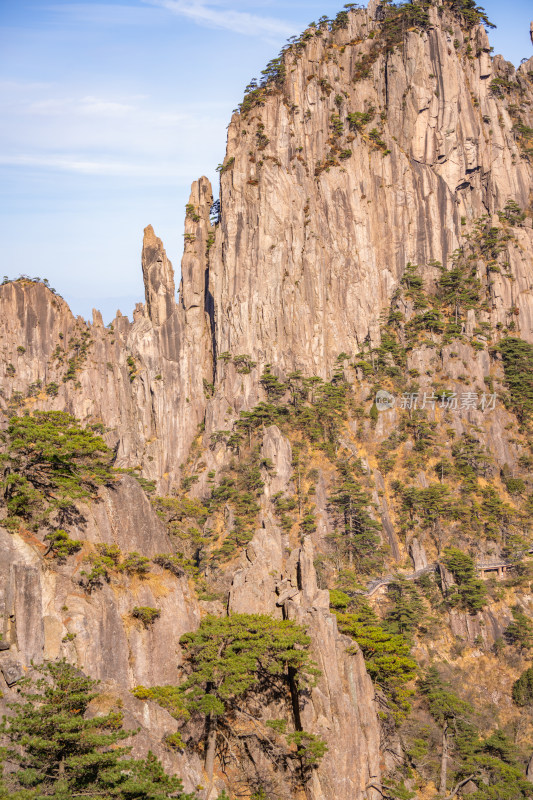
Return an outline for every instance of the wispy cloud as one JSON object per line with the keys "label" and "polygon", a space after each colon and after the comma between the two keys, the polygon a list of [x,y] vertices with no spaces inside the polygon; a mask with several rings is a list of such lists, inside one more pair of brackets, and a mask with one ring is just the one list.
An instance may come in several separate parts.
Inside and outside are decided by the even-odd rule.
{"label": "wispy cloud", "polygon": [[123,116],[128,113],[135,110],[135,106],[121,102],[92,96],[87,96],[79,99],[65,98],[51,98],[33,101],[25,105],[19,103],[20,110],[28,114],[35,114],[41,116],[77,115],[110,117]]}
{"label": "wispy cloud", "polygon": [[88,176],[118,177],[156,180],[174,184],[178,180],[190,178],[191,165],[199,175],[204,171],[201,164],[195,165],[190,163],[180,164],[173,161],[153,161],[149,163],[136,161],[104,160],[96,160],[90,156],[80,155],[66,155],[62,154],[54,155],[0,155],[0,166],[20,168],[26,168],[74,174]]}
{"label": "wispy cloud", "polygon": [[[215,164],[223,141],[226,119],[225,104],[190,103],[179,106],[162,107],[149,96],[139,94],[120,96],[97,93],[78,96],[62,94],[59,86],[7,81],[0,84],[0,108],[6,110],[9,122],[0,133],[0,164],[12,168],[52,171],[89,176],[104,176],[148,178],[159,183],[175,182],[191,175],[191,169],[204,172],[203,154]],[[219,131],[219,136],[213,137],[213,129]]]}
{"label": "wispy cloud", "polygon": [[49,5],[46,9],[74,21],[105,25],[139,25],[162,22],[161,12],[168,11],[175,15],[186,18],[199,25],[219,29],[229,30],[243,35],[255,37],[286,37],[295,33],[297,29],[285,20],[274,17],[260,15],[228,8],[226,4],[213,0],[209,3],[198,0],[140,0],[145,6],[123,5],[112,3],[70,3],[63,5]]}
{"label": "wispy cloud", "polygon": [[109,3],[70,3],[63,5],[46,5],[46,10],[57,14],[74,22],[80,22],[105,26],[110,25],[131,25],[135,26],[161,22],[161,15],[154,14],[153,10],[142,6],[124,5]]}
{"label": "wispy cloud", "polygon": [[197,24],[209,27],[228,30],[248,36],[269,37],[289,36],[295,33],[295,28],[282,19],[257,15],[225,8],[215,8],[212,3],[208,5],[198,0],[142,0],[151,5],[166,9],[172,13],[189,19]]}
{"label": "wispy cloud", "polygon": [[87,159],[82,157],[46,156],[17,155],[7,156],[0,155],[0,164],[8,166],[44,168],[87,175],[136,175],[149,174],[148,170],[137,164],[124,162],[98,161]]}

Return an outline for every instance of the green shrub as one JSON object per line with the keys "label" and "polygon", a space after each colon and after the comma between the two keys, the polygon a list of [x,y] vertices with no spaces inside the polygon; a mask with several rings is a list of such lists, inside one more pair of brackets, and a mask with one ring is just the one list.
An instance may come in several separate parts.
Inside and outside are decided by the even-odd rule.
{"label": "green shrub", "polygon": [[285,719],[276,719],[272,720],[268,720],[265,724],[267,728],[268,727],[280,734],[284,734],[286,732],[287,722]]}
{"label": "green shrub", "polygon": [[533,705],[533,667],[530,667],[522,673],[522,675],[514,683],[512,689],[512,694],[514,702],[521,707]]}
{"label": "green shrub", "polygon": [[110,545],[104,543],[100,543],[96,545],[97,554],[90,554],[87,560],[91,565],[91,572],[83,571],[81,573],[85,587],[90,590],[101,585],[102,581],[109,582],[109,574],[110,570],[118,569],[121,556],[121,552],[118,546],[114,544]]}
{"label": "green shrub", "polygon": [[354,112],[347,115],[350,129],[354,131],[362,131],[367,124],[375,117],[375,108],[371,106],[364,112]]}
{"label": "green shrub", "polygon": [[468,611],[473,614],[481,610],[487,603],[487,591],[484,582],[477,578],[474,561],[472,557],[457,548],[450,547],[444,549],[443,563],[452,574],[457,584],[451,587],[447,599],[450,604]]}
{"label": "green shrub", "polygon": [[186,571],[190,571],[194,567],[193,563],[188,560],[181,554],[158,554],[151,560],[156,564],[169,571],[177,577],[181,577],[186,574]]}
{"label": "green shrub", "polygon": [[167,711],[177,720],[184,720],[188,719],[190,715],[186,708],[182,690],[177,686],[157,686],[149,688],[139,685],[132,690],[132,694],[138,699],[143,700],[150,700],[155,702]]}
{"label": "green shrub", "polygon": [[134,551],[128,554],[120,565],[120,570],[124,571],[130,575],[134,575],[144,576],[148,574],[150,567],[150,560],[147,558]]}
{"label": "green shrub", "polygon": [[505,479],[505,484],[507,491],[511,494],[516,494],[521,495],[525,493],[526,489],[526,485],[523,479],[518,478],[509,477]]}
{"label": "green shrub", "polygon": [[200,217],[197,212],[196,208],[193,204],[189,203],[186,206],[186,216],[195,222],[199,222],[200,221]]}
{"label": "green shrub", "polygon": [[346,593],[336,589],[334,589],[329,591],[330,599],[330,607],[338,610],[345,611],[352,601],[350,597]]}
{"label": "green shrub", "polygon": [[50,542],[49,549],[54,557],[59,560],[63,560],[72,554],[80,550],[83,545],[82,541],[71,539],[66,531],[61,529],[58,529],[46,535],[45,540]]}
{"label": "green shrub", "polygon": [[179,732],[175,732],[164,737],[163,742],[164,740],[165,745],[171,749],[184,750],[186,746],[180,733]]}
{"label": "green shrub", "polygon": [[147,627],[151,625],[156,619],[160,617],[161,613],[160,609],[151,607],[134,607],[132,610],[132,616],[137,619],[138,619]]}
{"label": "green shrub", "polygon": [[55,397],[57,396],[59,391],[59,387],[57,383],[53,382],[51,383],[46,385],[45,391],[47,395],[51,397]]}

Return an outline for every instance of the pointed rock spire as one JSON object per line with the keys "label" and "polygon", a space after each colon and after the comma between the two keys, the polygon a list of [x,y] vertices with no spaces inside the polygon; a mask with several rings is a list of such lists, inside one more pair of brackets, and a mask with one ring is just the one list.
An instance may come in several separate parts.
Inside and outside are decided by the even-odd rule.
{"label": "pointed rock spire", "polygon": [[162,241],[155,234],[150,224],[144,231],[142,258],[142,266],[146,301],[149,318],[156,327],[162,324],[171,316],[176,306],[174,274],[171,262],[167,257]]}

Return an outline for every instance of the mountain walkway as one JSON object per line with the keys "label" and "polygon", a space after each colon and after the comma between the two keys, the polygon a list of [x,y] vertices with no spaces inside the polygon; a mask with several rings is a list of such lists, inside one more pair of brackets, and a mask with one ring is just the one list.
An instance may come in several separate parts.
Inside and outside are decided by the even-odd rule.
{"label": "mountain walkway", "polygon": [[[425,567],[406,575],[387,575],[374,580],[367,584],[366,591],[362,593],[367,597],[371,597],[376,591],[398,579],[398,577],[411,581],[417,579],[423,575],[438,571],[441,567],[441,563],[437,561],[430,564]],[[487,573],[496,572],[499,577],[503,577],[507,570],[516,566],[517,562],[500,558],[487,561],[475,561],[476,570],[484,577]],[[533,554],[533,547],[526,551],[526,554]]]}

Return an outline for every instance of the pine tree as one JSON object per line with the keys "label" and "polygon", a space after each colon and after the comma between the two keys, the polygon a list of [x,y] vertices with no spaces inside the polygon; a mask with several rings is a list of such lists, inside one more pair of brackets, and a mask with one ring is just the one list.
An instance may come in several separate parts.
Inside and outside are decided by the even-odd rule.
{"label": "pine tree", "polygon": [[416,588],[413,584],[401,577],[390,583],[387,588],[389,597],[393,602],[393,606],[387,614],[386,619],[390,630],[395,633],[406,634],[413,633],[422,624],[425,614],[425,608]]}
{"label": "pine tree", "polygon": [[516,337],[508,337],[501,340],[498,348],[502,356],[505,376],[505,381],[510,393],[510,406],[523,424],[528,425],[533,419],[533,385],[531,379],[533,367],[533,345]]}
{"label": "pine tree", "polygon": [[63,660],[55,662],[46,662],[36,668],[40,675],[37,679],[26,679],[19,684],[20,701],[8,704],[12,714],[3,720],[0,733],[6,742],[4,782],[0,789],[0,799],[39,800],[50,797],[56,800],[74,800],[78,798],[94,800],[165,800],[172,797],[181,800],[194,800],[194,796],[183,794],[181,780],[165,773],[159,761],[150,752],[145,760],[130,758],[130,747],[118,746],[120,742],[138,732],[123,730],[121,713],[115,711],[91,718],[85,717],[90,703],[97,695],[97,683]]}
{"label": "pine tree", "polygon": [[279,380],[271,371],[271,365],[267,364],[260,379],[260,382],[264,389],[270,402],[275,403],[281,400],[287,390],[286,385]]}
{"label": "pine tree", "polygon": [[461,607],[473,614],[482,609],[487,604],[487,591],[484,582],[476,577],[475,563],[472,557],[457,548],[449,547],[444,550],[443,562],[447,569],[452,573],[457,585],[450,588],[450,593],[447,599],[450,603]]}
{"label": "pine tree", "polygon": [[226,721],[247,696],[270,691],[281,697],[290,695],[295,727],[301,731],[298,691],[299,686],[313,681],[319,673],[310,658],[308,650],[310,640],[302,627],[293,622],[274,619],[266,615],[237,614],[224,618],[209,616],[203,619],[198,630],[184,635],[180,641],[191,671],[182,687],[188,711],[200,711],[206,718],[205,769],[211,781],[217,744],[217,730],[221,719]]}
{"label": "pine tree", "polygon": [[440,780],[440,793],[443,797],[446,795],[448,768],[448,762],[450,758],[453,740],[465,733],[472,739],[472,730],[469,722],[473,709],[469,704],[459,698],[440,677],[437,667],[432,666],[419,682],[421,694],[426,698],[430,714],[441,729],[442,742]]}
{"label": "pine tree", "polygon": [[526,652],[533,648],[533,624],[530,618],[526,616],[518,606],[512,607],[513,620],[507,627],[504,633],[505,639],[510,643],[518,647],[521,651]]}
{"label": "pine tree", "polygon": [[3,469],[4,479],[0,486],[3,491],[12,524],[17,524],[17,518],[37,522],[45,520],[53,508],[58,509],[61,517],[67,514],[75,500],[94,497],[99,486],[111,480],[113,455],[102,438],[89,429],[82,427],[74,417],[59,410],[12,417],[3,438],[5,442],[5,452],[0,455],[0,465]]}
{"label": "pine tree", "polygon": [[475,307],[479,302],[481,284],[476,275],[475,267],[471,267],[464,259],[464,254],[460,250],[454,253],[450,270],[441,265],[441,274],[437,288],[438,296],[444,306],[449,307],[454,315],[455,325],[459,323],[460,313]]}
{"label": "pine tree", "polygon": [[358,597],[355,612],[337,614],[339,630],[355,639],[363,654],[367,670],[375,684],[383,691],[396,722],[400,722],[410,710],[409,697],[414,693],[406,686],[416,676],[417,662],[410,656],[411,644],[404,635],[391,632],[386,629],[366,600]]}
{"label": "pine tree", "polygon": [[533,667],[530,667],[522,673],[522,674],[513,685],[512,692],[513,699],[516,704],[521,707],[533,705]]}
{"label": "pine tree", "polygon": [[330,538],[340,547],[342,553],[347,559],[350,566],[356,564],[358,572],[367,573],[379,569],[383,563],[383,559],[378,532],[381,530],[381,525],[373,519],[367,509],[371,506],[371,499],[357,481],[352,468],[348,462],[339,462],[339,479],[329,499],[332,506],[338,513],[338,521],[335,534]]}

